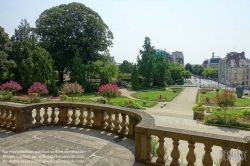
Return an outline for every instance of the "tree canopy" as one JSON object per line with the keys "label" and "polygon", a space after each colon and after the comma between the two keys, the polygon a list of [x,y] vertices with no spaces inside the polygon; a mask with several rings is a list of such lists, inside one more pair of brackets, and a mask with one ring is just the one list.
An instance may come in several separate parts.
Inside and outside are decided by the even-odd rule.
{"label": "tree canopy", "polygon": [[121,65],[120,63],[119,70],[122,74],[123,73],[131,73],[131,72],[133,68],[133,64],[129,62],[126,60],[125,59]]}
{"label": "tree canopy", "polygon": [[55,69],[58,70],[61,83],[63,80],[63,71],[67,68],[72,67],[71,63],[74,56],[77,56],[81,58],[83,64],[88,64],[99,59],[104,54],[108,53],[108,47],[111,47],[113,43],[112,44],[113,35],[109,28],[103,21],[99,14],[82,4],[73,2],[74,3],[65,4],[50,8],[41,13],[39,17],[36,22],[36,27],[35,31],[39,38],[41,46],[45,48],[52,56],[52,57],[55,62]]}
{"label": "tree canopy", "polygon": [[188,62],[185,66],[185,70],[186,70],[192,73],[193,72],[193,68],[191,64],[189,63]]}

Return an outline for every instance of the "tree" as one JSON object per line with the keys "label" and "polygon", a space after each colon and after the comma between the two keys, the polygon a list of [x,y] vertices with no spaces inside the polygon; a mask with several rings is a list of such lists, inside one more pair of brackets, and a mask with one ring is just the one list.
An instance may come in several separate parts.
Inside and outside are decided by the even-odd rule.
{"label": "tree", "polygon": [[226,112],[229,107],[234,107],[235,105],[236,97],[233,93],[233,92],[228,90],[224,90],[222,93],[218,94],[216,94],[216,96],[212,98],[212,102],[217,106],[223,109],[224,111],[224,115],[225,123],[227,124],[226,116]]}
{"label": "tree", "polygon": [[218,69],[216,68],[204,68],[203,73],[202,71],[202,76],[207,77],[214,78],[218,78]]}
{"label": "tree", "polygon": [[72,63],[71,63],[72,65],[70,74],[70,78],[71,82],[77,82],[81,85],[83,85],[85,81],[85,72],[84,68],[85,70],[84,66],[81,61],[80,57],[76,56],[72,59]]}
{"label": "tree", "polygon": [[138,70],[136,66],[137,65],[134,65],[133,70],[131,74],[131,79],[132,89],[134,90],[138,90],[139,88],[139,75]]}
{"label": "tree", "polygon": [[10,70],[16,67],[16,65],[15,61],[11,60],[8,60],[8,56],[10,55],[7,55],[11,52],[11,48],[10,44],[9,35],[5,32],[4,31],[4,27],[3,29],[0,25],[0,78],[3,78],[3,73],[6,72],[9,76],[10,74]]}
{"label": "tree", "polygon": [[167,76],[167,63],[163,58],[163,56],[158,56],[158,57],[154,59],[154,72],[153,76],[154,80],[153,78],[154,84],[156,86],[160,86],[160,87],[164,86],[165,82],[166,84]]}
{"label": "tree", "polygon": [[150,38],[146,37],[145,38],[144,44],[143,46],[143,50],[140,50],[139,54],[137,58],[138,65],[139,69],[139,74],[144,77],[144,82],[146,87],[149,87],[152,80],[153,74],[153,56],[155,52],[155,50],[153,46],[151,46],[151,43]]}
{"label": "tree", "polygon": [[176,80],[181,81],[179,80],[183,81],[184,79],[184,69],[182,65],[178,63],[172,62],[169,67],[170,69],[172,80],[174,82],[178,81]]}
{"label": "tree", "polygon": [[71,67],[70,63],[71,63],[74,56],[80,57],[84,65],[88,64],[101,58],[103,55],[108,53],[108,47],[112,46],[113,35],[106,24],[103,21],[99,14],[82,4],[73,2],[75,3],[65,4],[50,8],[41,13],[39,17],[36,22],[36,27],[35,31],[39,38],[42,47],[44,47],[52,56],[52,57],[55,62],[55,68],[59,73],[60,82],[63,82],[63,73],[66,68]]}
{"label": "tree", "polygon": [[112,63],[107,63],[109,64],[104,64],[104,66],[101,70],[100,75],[101,81],[101,85],[108,84],[112,82],[112,78],[116,77],[118,73],[118,69],[119,70],[117,66],[116,65]]}
{"label": "tree", "polygon": [[189,63],[188,62],[185,66],[185,70],[186,70],[192,73],[193,69],[192,65]]}
{"label": "tree", "polygon": [[122,74],[123,73],[131,73],[131,72],[133,69],[133,64],[129,62],[126,60],[125,59],[121,65],[120,63],[119,70]]}
{"label": "tree", "polygon": [[40,82],[44,83],[53,82],[54,80],[53,61],[51,57],[47,51],[37,45],[37,41],[35,36],[30,25],[27,21],[28,20],[21,20],[21,25],[18,26],[18,29],[15,29],[15,33],[12,37],[11,39],[13,44],[12,50],[10,58],[11,58],[16,61],[18,67],[13,70],[15,80],[17,81],[25,88],[29,87],[33,82]]}
{"label": "tree", "polygon": [[192,75],[189,71],[185,70],[184,71],[184,78],[186,79],[191,78],[191,74]]}

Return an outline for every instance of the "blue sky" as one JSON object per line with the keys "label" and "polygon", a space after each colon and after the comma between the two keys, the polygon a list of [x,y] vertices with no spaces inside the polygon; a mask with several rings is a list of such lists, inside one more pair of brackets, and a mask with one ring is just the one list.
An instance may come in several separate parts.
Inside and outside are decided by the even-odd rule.
{"label": "blue sky", "polygon": [[63,0],[7,0],[0,3],[0,24],[10,36],[14,34],[14,30],[19,24],[22,19],[27,19],[33,27],[40,14],[46,9],[62,4],[66,4],[72,2],[79,2],[84,4],[99,14],[114,34],[113,47],[109,49],[111,56],[115,56],[115,60],[118,62],[125,60],[132,62],[136,62],[136,58],[143,44],[145,36],[148,36],[151,40],[152,45],[159,49],[165,49],[170,52],[178,51],[182,51],[184,55],[185,63],[197,64],[201,64],[203,60],[211,57],[214,50],[216,56],[225,57],[226,53],[234,51],[238,52],[245,51],[246,58],[250,58],[250,0],[187,0],[109,0],[81,0],[77,1]]}

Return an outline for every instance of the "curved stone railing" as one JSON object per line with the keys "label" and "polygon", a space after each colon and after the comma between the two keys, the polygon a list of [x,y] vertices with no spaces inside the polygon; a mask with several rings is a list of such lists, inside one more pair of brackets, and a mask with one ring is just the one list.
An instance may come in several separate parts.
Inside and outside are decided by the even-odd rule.
{"label": "curved stone railing", "polygon": [[[194,166],[196,159],[195,150],[195,144],[198,143],[204,144],[204,154],[202,162],[204,166],[212,166],[213,164],[211,153],[213,146],[220,146],[224,152],[228,152],[232,149],[238,149],[242,151],[242,153],[239,157],[245,158],[239,165],[244,166],[250,166],[250,137],[244,138],[230,137],[207,133],[176,129],[165,127],[155,126],[155,122],[153,117],[142,111],[118,107],[114,107],[107,105],[80,103],[66,102],[59,102],[55,103],[42,103],[25,105],[19,106],[7,103],[0,103],[0,128],[5,128],[21,132],[26,129],[37,126],[46,125],[66,125],[70,126],[91,128],[104,130],[135,139],[135,158],[137,162],[142,162],[151,165],[166,165],[164,156],[165,156],[164,138],[170,138],[173,142],[173,148],[171,154],[172,160],[170,164],[171,166],[175,166],[179,165],[180,152],[179,151],[179,141],[188,141],[188,152],[186,158],[189,166]],[[152,153],[151,140],[152,136],[156,136],[158,141],[157,158],[153,158]],[[222,160],[220,164],[222,166],[227,166],[231,165],[229,160]],[[228,158],[228,153],[224,153],[224,158]]]}

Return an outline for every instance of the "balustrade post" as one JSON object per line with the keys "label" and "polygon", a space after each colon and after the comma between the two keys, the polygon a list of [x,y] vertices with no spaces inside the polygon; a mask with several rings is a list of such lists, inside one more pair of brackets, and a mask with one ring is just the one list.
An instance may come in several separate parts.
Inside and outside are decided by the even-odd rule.
{"label": "balustrade post", "polygon": [[59,112],[58,119],[59,117],[58,123],[61,124],[68,124],[69,122],[69,117],[68,108],[64,107],[59,107]]}
{"label": "balustrade post", "polygon": [[40,114],[40,108],[39,108],[37,109],[36,110],[36,116],[35,117],[36,123],[34,124],[39,125],[41,124],[41,120],[42,118]]}
{"label": "balustrade post", "polygon": [[84,112],[84,108],[80,108],[80,113],[79,118],[80,122],[77,124],[80,126],[84,125],[84,121],[85,117]]}
{"label": "balustrade post", "polygon": [[48,107],[44,107],[44,113],[43,117],[44,119],[43,124],[48,124],[49,123],[48,118],[49,118],[48,113]]}
{"label": "balustrade post", "polygon": [[141,137],[140,133],[137,133],[136,131],[135,136],[135,161],[140,162],[141,160]]}
{"label": "balustrade post", "polygon": [[102,110],[95,110],[93,111],[94,113],[93,121],[94,120],[93,126],[95,126],[97,128],[101,128],[103,123],[104,111]]}
{"label": "balustrade post", "polygon": [[114,127],[113,130],[115,131],[119,131],[120,130],[120,126],[119,113],[115,113]]}
{"label": "balustrade post", "polygon": [[10,116],[9,110],[5,110],[5,116],[3,117],[4,125],[4,126],[8,126],[9,122],[8,123],[9,114]]}
{"label": "balustrade post", "polygon": [[55,111],[55,107],[51,107],[52,111],[51,109],[52,113],[51,114],[51,119],[50,123],[53,124],[56,122],[56,116]]}
{"label": "balustrade post", "polygon": [[189,145],[188,146],[189,150],[187,155],[186,158],[186,159],[188,162],[187,166],[194,166],[194,164],[196,160],[196,156],[194,151],[195,147],[194,143],[195,145],[195,143],[191,141],[188,141]]}
{"label": "balustrade post", "polygon": [[152,149],[151,139],[151,135],[147,135],[147,160],[151,161],[152,157],[151,151]]}
{"label": "balustrade post", "polygon": [[230,155],[229,157],[230,149],[232,148],[226,147],[222,147],[223,151],[222,152],[222,157],[221,161],[220,166],[231,166],[229,159]]}
{"label": "balustrade post", "polygon": [[86,125],[91,126],[92,124],[91,119],[92,121],[91,111],[92,110],[88,108],[87,111],[87,115],[86,119],[87,121]]}
{"label": "balustrade post", "polygon": [[180,153],[178,146],[179,146],[179,140],[177,139],[172,139],[173,141],[173,149],[171,153],[172,161],[170,165],[171,166],[179,166],[180,165],[179,161]]}
{"label": "balustrade post", "polygon": [[15,112],[13,111],[11,111],[10,123],[10,127],[15,127]]}
{"label": "balustrade post", "polygon": [[135,129],[136,123],[136,121],[137,123],[136,118],[129,116],[129,126],[128,124],[129,131],[129,135],[134,137],[135,136],[134,132],[135,134]]}
{"label": "balustrade post", "polygon": [[121,133],[126,134],[128,130],[127,127],[128,124],[126,120],[126,114],[121,114],[122,116],[122,120],[121,124],[122,130],[121,128]]}
{"label": "balustrade post", "polygon": [[158,139],[159,145],[159,146],[157,150],[156,150],[158,157],[156,161],[156,163],[166,164],[165,163],[165,159],[164,158],[165,154],[164,141],[164,137],[162,136],[158,136],[159,140]]}
{"label": "balustrade post", "polygon": [[250,136],[246,137],[245,138],[246,142],[247,140],[247,145],[245,146],[247,146],[245,151],[242,151],[241,156],[242,157],[241,166],[250,166]]}
{"label": "balustrade post", "polygon": [[212,166],[213,164],[213,160],[211,154],[212,151],[212,147],[213,145],[207,143],[203,144],[205,145],[204,150],[205,150],[205,154],[204,154],[202,162],[204,166]]}
{"label": "balustrade post", "polygon": [[72,119],[70,124],[73,125],[77,124],[76,123],[76,119],[77,117],[76,112],[76,108],[74,107],[72,108],[73,112],[72,110],[71,120]]}
{"label": "balustrade post", "polygon": [[34,125],[33,124],[34,119],[32,115],[32,110],[34,109],[28,108],[21,108],[15,111],[15,131],[21,132],[22,131],[25,129],[30,127]]}
{"label": "balustrade post", "polygon": [[111,130],[112,128],[113,130],[113,118],[112,117],[113,113],[112,112],[108,112],[108,117],[107,122],[108,124],[107,129]]}

